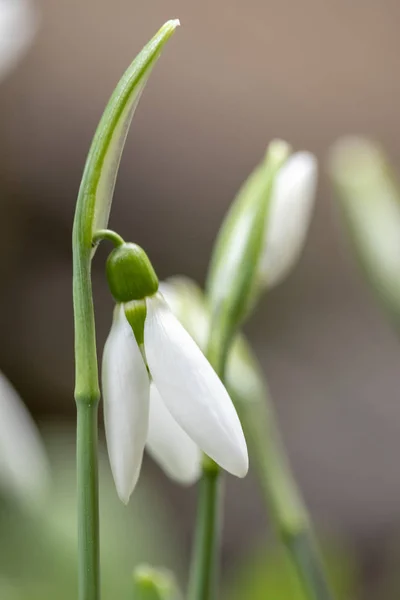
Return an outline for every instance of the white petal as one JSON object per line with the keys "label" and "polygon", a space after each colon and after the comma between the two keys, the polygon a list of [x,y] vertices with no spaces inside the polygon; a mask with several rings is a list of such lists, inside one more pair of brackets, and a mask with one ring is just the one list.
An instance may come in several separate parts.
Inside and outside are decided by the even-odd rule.
{"label": "white petal", "polygon": [[2,79],[14,66],[32,40],[36,31],[38,21],[36,12],[30,0],[0,0],[0,79]]}
{"label": "white petal", "polygon": [[186,277],[173,277],[165,282],[160,283],[159,289],[171,310],[175,316],[189,333],[203,352],[205,350],[209,335],[209,316],[206,305],[204,296],[200,288],[193,281]]}
{"label": "white petal", "polygon": [[172,313],[161,295],[158,294],[147,299],[147,314],[144,333],[146,357],[153,380],[161,396],[172,416],[201,449],[226,470],[240,477],[244,476],[248,469],[248,458],[246,444],[240,422],[228,393],[197,345]]}
{"label": "white petal", "polygon": [[269,288],[281,282],[286,276],[298,260],[304,245],[312,215],[314,204],[317,179],[317,161],[313,154],[306,152],[299,152],[292,155],[280,170],[277,176],[271,200],[266,230],[265,245],[260,267],[260,271],[263,282]]}
{"label": "white petal", "polygon": [[123,502],[127,503],[139,477],[143,454],[148,428],[149,402],[149,377],[137,342],[125,315],[123,305],[118,305],[115,309],[112,327],[104,348],[102,370],[102,383],[104,402],[104,416],[106,436],[109,457],[112,471],[118,495]]}
{"label": "white petal", "polygon": [[48,486],[49,472],[49,467],[43,444],[36,426],[21,399],[4,375],[0,373],[0,486],[23,502],[27,506],[32,502],[36,503],[43,498]]}
{"label": "white petal", "polygon": [[154,459],[170,478],[182,484],[192,484],[199,478],[201,471],[202,452],[199,448],[178,424],[171,415],[161,397],[154,383],[150,387],[150,402],[149,427],[146,448]]}

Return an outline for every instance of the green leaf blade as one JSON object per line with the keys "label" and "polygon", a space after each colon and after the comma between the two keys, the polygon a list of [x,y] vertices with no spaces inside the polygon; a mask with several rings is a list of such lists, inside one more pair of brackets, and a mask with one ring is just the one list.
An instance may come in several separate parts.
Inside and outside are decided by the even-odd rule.
{"label": "green leaf blade", "polygon": [[179,20],[170,20],[164,25],[142,50],[127,69],[114,91],[109,101],[98,126],[87,158],[79,192],[74,229],[74,233],[78,237],[79,245],[91,250],[92,238],[95,231],[106,228],[108,223],[115,183],[122,153],[132,118],[150,74],[166,43],[172,35],[179,24]]}

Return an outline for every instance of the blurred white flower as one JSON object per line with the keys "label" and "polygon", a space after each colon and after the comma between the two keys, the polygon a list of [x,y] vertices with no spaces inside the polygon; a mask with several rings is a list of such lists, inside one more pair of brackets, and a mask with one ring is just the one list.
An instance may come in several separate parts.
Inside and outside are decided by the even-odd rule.
{"label": "blurred white flower", "polygon": [[400,201],[399,186],[387,158],[379,145],[368,139],[350,136],[339,139],[332,147],[330,161],[330,172],[337,191],[341,216],[350,238],[351,245],[364,272],[378,297],[395,322],[399,324],[400,310]]}
{"label": "blurred white flower", "polygon": [[49,472],[47,458],[42,441],[36,426],[21,399],[4,375],[0,372],[0,488],[26,505],[34,505],[42,499],[48,486]]}
{"label": "blurred white flower", "polygon": [[[144,325],[144,343],[141,350],[126,318],[123,305],[119,304],[115,308],[113,324],[104,349],[102,375],[106,436],[111,466],[118,494],[121,500],[127,503],[137,481],[146,440],[151,453],[170,476],[179,481],[189,483],[195,480],[200,472],[200,449],[230,473],[243,478],[248,471],[248,457],[246,444],[240,422],[231,400],[224,386],[199,348],[184,328],[174,316],[160,292],[145,299],[147,312]],[[141,351],[146,361],[152,381],[150,390],[150,382]]]}
{"label": "blurred white flower", "polygon": [[265,286],[270,288],[281,282],[287,275],[297,262],[304,246],[314,207],[317,178],[317,161],[314,155],[308,152],[297,152],[290,156],[277,174],[273,189],[265,231],[265,237],[264,248],[260,264],[260,275]]}
{"label": "blurred white flower", "polygon": [[8,73],[16,64],[32,41],[36,32],[38,24],[38,15],[31,0],[0,0],[0,80],[4,78]]}

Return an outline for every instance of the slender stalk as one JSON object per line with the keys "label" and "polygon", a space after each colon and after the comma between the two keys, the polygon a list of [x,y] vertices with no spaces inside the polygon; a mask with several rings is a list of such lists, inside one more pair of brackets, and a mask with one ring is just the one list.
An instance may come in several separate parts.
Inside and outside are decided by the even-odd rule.
{"label": "slender stalk", "polygon": [[209,458],[204,458],[203,474],[200,483],[194,550],[192,567],[190,575],[188,600],[204,600],[216,597],[218,555],[219,543],[220,501],[222,491],[222,484],[219,467]]}
{"label": "slender stalk", "polygon": [[100,229],[95,232],[92,238],[92,243],[95,245],[103,240],[109,240],[117,247],[124,244],[124,239],[117,233],[111,230],[107,229]]}
{"label": "slender stalk", "polygon": [[[197,511],[194,542],[190,575],[188,600],[212,600],[217,597],[216,593],[218,584],[219,558],[219,538],[221,529],[222,513],[220,504],[223,482],[219,466],[206,455],[203,461],[203,467]],[[227,329],[224,322],[217,320],[210,328],[210,336],[208,342],[207,357],[216,372],[223,382],[230,340],[226,335]]]}
{"label": "slender stalk", "polygon": [[78,580],[79,600],[100,600],[99,531],[97,420],[98,405],[100,396],[98,380],[94,314],[93,306],[90,269],[91,259],[91,236],[82,225],[82,212],[77,210],[74,226],[73,239],[73,288],[75,335],[75,371],[76,375],[75,396],[77,408],[77,487],[78,509]]}
{"label": "slender stalk", "polygon": [[320,553],[310,527],[306,527],[301,531],[299,531],[292,535],[287,537],[286,545],[291,556],[304,589],[308,597],[317,600],[333,600],[334,596],[328,582],[321,559]]}
{"label": "slender stalk", "polygon": [[269,507],[276,530],[296,570],[308,600],[333,600],[334,596],[330,588],[318,547],[315,541],[312,525],[300,492],[294,479],[281,438],[273,406],[266,389],[263,402],[235,402],[244,430],[251,433],[246,437],[256,460],[254,462],[259,478],[266,503]]}
{"label": "slender stalk", "polygon": [[97,402],[93,404],[80,402],[77,407],[77,468],[78,502],[78,519],[79,561],[78,565],[79,599],[84,600],[96,600],[100,597],[99,548],[99,509],[98,486],[97,441]]}

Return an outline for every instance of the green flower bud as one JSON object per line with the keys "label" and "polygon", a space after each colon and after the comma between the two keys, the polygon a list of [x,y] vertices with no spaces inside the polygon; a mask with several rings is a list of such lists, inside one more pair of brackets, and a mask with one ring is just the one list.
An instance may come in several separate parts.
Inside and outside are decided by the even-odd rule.
{"label": "green flower bud", "polygon": [[144,345],[144,325],[147,311],[146,306],[145,300],[134,300],[124,305],[125,315],[128,321],[131,326],[137,342],[139,346]]}
{"label": "green flower bud", "polygon": [[156,293],[158,289],[158,279],[151,263],[147,255],[141,247],[132,243],[126,243],[119,246],[112,251],[107,260],[106,267],[106,271],[109,288],[114,298],[117,302],[129,302],[133,300],[141,300]]}
{"label": "green flower bud", "polygon": [[139,565],[135,570],[133,575],[134,583],[134,600],[182,600],[182,596],[177,586],[174,575],[169,571],[165,569],[157,569],[147,565]]}

